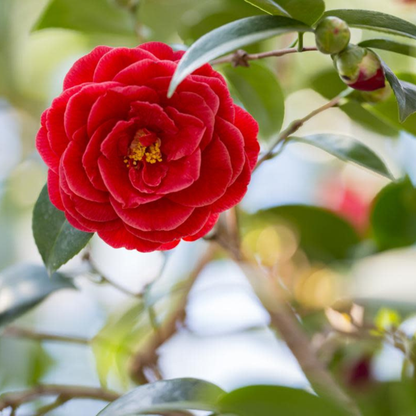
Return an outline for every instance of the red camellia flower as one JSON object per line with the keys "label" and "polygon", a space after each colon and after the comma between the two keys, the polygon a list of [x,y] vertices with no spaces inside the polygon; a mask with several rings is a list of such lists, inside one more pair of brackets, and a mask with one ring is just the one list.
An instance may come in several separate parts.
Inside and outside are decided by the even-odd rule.
{"label": "red camellia flower", "polygon": [[63,92],[43,114],[36,144],[39,152],[48,167],[48,190],[52,203],[65,214],[70,224],[81,231],[96,232],[108,245],[146,252],[171,249],[182,240],[192,241],[204,236],[215,224],[220,213],[237,204],[245,194],[259,151],[257,123],[248,113],[233,103],[224,79],[207,64],[185,79],[171,98],[167,98],[168,87],[183,52],[175,52],[167,45],[160,43],[145,43],[134,49],[100,46],[76,62],[65,78]]}

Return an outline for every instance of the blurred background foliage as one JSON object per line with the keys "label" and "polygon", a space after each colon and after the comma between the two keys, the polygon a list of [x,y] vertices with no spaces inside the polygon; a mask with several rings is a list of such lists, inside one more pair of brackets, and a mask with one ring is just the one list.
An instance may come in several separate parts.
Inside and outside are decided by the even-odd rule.
{"label": "blurred background foliage", "polygon": [[[0,327],[0,392],[23,388],[42,382],[109,386],[123,393],[142,378],[131,376],[131,357],[152,344],[156,327],[170,324],[170,315],[183,306],[187,280],[204,251],[208,242],[182,243],[174,252],[143,254],[111,249],[94,236],[87,251],[67,264],[61,271],[71,282],[55,288],[34,266],[18,271],[19,279],[7,279],[8,267],[18,263],[42,264],[31,234],[31,215],[34,203],[46,180],[46,168],[35,151],[34,140],[42,111],[61,90],[64,75],[75,60],[100,44],[132,47],[140,41],[163,41],[182,49],[212,29],[237,19],[262,13],[242,0],[142,0],[139,7],[131,0],[0,0],[0,270]],[[408,416],[416,411],[412,389],[399,381],[410,373],[409,363],[413,359],[416,327],[416,189],[416,114],[400,125],[394,97],[373,105],[358,96],[304,124],[298,135],[320,132],[347,134],[366,144],[385,160],[396,182],[344,163],[318,149],[299,143],[289,144],[279,157],[265,163],[255,174],[248,193],[240,208],[243,250],[247,256],[279,277],[319,353],[345,387],[353,391],[370,415]],[[191,376],[207,379],[228,390],[252,384],[276,384],[302,388],[309,385],[285,346],[268,327],[268,317],[236,266],[218,253],[202,272],[190,294],[185,322],[160,349],[159,366],[147,366],[145,377],[156,377],[159,371],[165,378]],[[235,101],[246,107],[259,122],[263,147],[293,120],[307,114],[344,89],[328,57],[318,54],[300,54],[256,62],[248,69],[222,65],[218,68],[227,78]],[[391,13],[416,23],[416,4],[395,0],[326,0],[327,8],[365,8]],[[13,336],[6,326],[6,316],[12,309],[17,326],[86,339],[85,343],[42,342]],[[416,83],[414,58],[381,51],[381,55],[401,79]],[[104,403],[73,401],[50,413],[57,416],[80,414],[94,416]],[[246,48],[251,53],[290,46],[296,35],[286,35]],[[353,42],[358,43],[373,35],[353,29]],[[305,36],[305,44],[314,45],[310,34]],[[33,408],[22,408],[22,414],[33,414]]]}

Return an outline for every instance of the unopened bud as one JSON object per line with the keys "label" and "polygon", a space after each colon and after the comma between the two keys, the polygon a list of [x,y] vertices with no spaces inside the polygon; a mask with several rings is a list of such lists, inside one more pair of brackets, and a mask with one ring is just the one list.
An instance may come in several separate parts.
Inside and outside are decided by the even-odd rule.
{"label": "unopened bud", "polygon": [[364,101],[371,104],[375,104],[387,101],[390,97],[392,94],[392,89],[389,84],[386,84],[384,88],[378,89],[374,91],[361,91],[360,93]]}
{"label": "unopened bud", "polygon": [[336,17],[326,17],[320,21],[315,31],[316,44],[319,51],[325,54],[335,54],[341,52],[348,46],[351,35],[349,28],[346,22]]}
{"label": "unopened bud", "polygon": [[334,62],[337,70],[343,82],[352,88],[363,91],[373,91],[385,87],[385,74],[380,60],[376,54],[371,50],[354,45],[349,45],[344,51],[334,56]]}

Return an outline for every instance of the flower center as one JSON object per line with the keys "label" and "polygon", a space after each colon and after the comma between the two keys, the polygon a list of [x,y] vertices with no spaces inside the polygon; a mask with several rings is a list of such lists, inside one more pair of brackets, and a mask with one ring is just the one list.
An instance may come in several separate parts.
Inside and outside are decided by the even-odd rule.
{"label": "flower center", "polygon": [[130,168],[131,166],[136,167],[140,161],[144,160],[149,163],[153,164],[157,162],[162,162],[162,154],[160,149],[161,143],[160,139],[153,133],[150,132],[146,129],[139,129],[136,133],[132,142],[129,147],[128,155],[124,157],[124,162],[126,167]]}

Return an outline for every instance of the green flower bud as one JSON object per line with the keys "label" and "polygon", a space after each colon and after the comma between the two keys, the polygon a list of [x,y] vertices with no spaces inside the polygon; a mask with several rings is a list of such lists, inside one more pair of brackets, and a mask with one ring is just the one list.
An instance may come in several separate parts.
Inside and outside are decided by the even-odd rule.
{"label": "green flower bud", "polygon": [[326,17],[320,21],[315,31],[316,44],[319,51],[325,54],[335,54],[340,52],[348,46],[351,35],[349,28],[346,22],[336,17]]}
{"label": "green flower bud", "polygon": [[354,45],[349,45],[345,50],[333,57],[335,66],[343,82],[352,88],[363,91],[373,91],[385,87],[385,74],[380,60],[376,54],[371,50]]}

